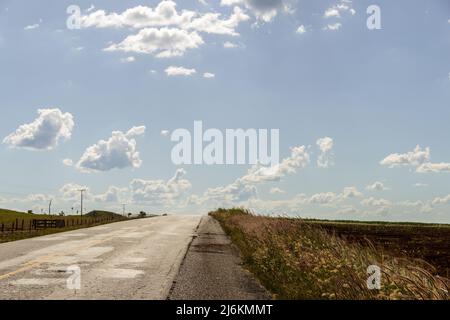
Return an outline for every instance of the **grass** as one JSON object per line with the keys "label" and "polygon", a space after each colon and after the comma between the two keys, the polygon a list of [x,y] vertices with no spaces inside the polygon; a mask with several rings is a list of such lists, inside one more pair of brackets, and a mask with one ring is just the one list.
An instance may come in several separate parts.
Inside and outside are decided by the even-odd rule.
{"label": "grass", "polygon": [[[0,243],[14,241],[39,236],[74,230],[87,227],[126,220],[127,218],[115,213],[106,211],[93,211],[84,215],[82,219],[80,216],[61,216],[43,215],[26,213],[3,209],[0,209],[0,225],[4,225],[5,232],[0,232]],[[66,227],[62,228],[56,228],[40,230],[30,230],[30,225],[34,219],[45,220],[64,220],[66,223]],[[16,230],[11,231],[12,225],[18,222],[19,224],[19,228],[21,229],[23,222],[24,230]]]}
{"label": "grass", "polygon": [[[243,209],[220,209],[209,214],[217,219],[241,252],[244,264],[277,299],[348,299],[352,300],[369,299],[426,299],[449,300],[450,283],[448,279],[436,274],[433,267],[425,261],[397,255],[388,251],[377,248],[371,241],[359,242],[346,240],[332,232],[325,230],[320,224],[292,218],[274,218],[257,216]],[[368,290],[367,285],[367,267],[374,264],[381,268],[381,290]]]}

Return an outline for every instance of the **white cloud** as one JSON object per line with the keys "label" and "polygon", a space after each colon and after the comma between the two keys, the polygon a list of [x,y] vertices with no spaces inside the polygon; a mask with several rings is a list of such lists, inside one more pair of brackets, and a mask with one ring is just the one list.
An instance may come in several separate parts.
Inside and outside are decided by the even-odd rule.
{"label": "white cloud", "polygon": [[340,13],[338,9],[334,7],[330,7],[332,8],[329,8],[325,11],[324,16],[326,18],[334,17],[338,17],[338,18],[340,17]]}
{"label": "white cloud", "polygon": [[385,199],[379,198],[370,197],[370,198],[363,199],[361,202],[361,205],[365,206],[376,207],[387,208],[392,206],[392,203],[389,201]]}
{"label": "white cloud", "polygon": [[121,13],[107,13],[103,10],[98,10],[87,15],[81,17],[82,27],[87,28],[93,27],[100,28],[122,28],[129,27],[139,29],[150,27],[173,26],[177,26],[189,22],[192,18],[196,16],[196,12],[186,10],[179,14],[176,9],[176,3],[172,1],[161,1],[155,8],[155,9],[141,5],[128,9]]}
{"label": "white cloud", "polygon": [[344,13],[348,13],[352,15],[352,16],[356,14],[356,12],[352,7],[352,2],[348,0],[341,0],[338,4],[334,5],[331,7],[327,8],[324,14],[324,18],[341,18],[342,14]]}
{"label": "white cloud", "polygon": [[40,27],[40,24],[36,23],[38,24],[29,25],[25,27],[24,26],[24,30],[26,30],[27,31],[36,29]]}
{"label": "white cloud", "polygon": [[340,215],[345,215],[356,214],[358,212],[357,209],[352,206],[345,206],[337,211],[337,214]]}
{"label": "white cloud", "polygon": [[95,8],[95,7],[92,3],[88,9],[86,9],[86,12],[91,12],[96,9]]}
{"label": "white cloud", "polygon": [[203,77],[207,79],[210,79],[215,78],[215,74],[207,72],[203,74]]}
{"label": "white cloud", "polygon": [[336,23],[332,24],[328,24],[325,28],[324,26],[324,30],[335,31],[339,30],[342,26],[342,24],[340,23]]}
{"label": "white cloud", "polygon": [[165,71],[165,72],[167,75],[168,76],[190,76],[196,73],[196,70],[194,69],[190,69],[182,67],[173,66],[169,66]]}
{"label": "white cloud", "polygon": [[253,166],[249,169],[247,174],[240,179],[244,184],[265,182],[272,181],[279,181],[280,179],[288,174],[292,174],[296,173],[296,170],[305,168],[310,162],[310,157],[307,151],[305,146],[299,146],[291,149],[291,155],[288,157],[282,160],[280,164],[271,167],[267,167],[258,165]]}
{"label": "white cloud", "polygon": [[370,191],[383,191],[388,190],[388,188],[384,186],[385,185],[381,182],[377,181],[367,186],[366,189]]}
{"label": "white cloud", "polygon": [[270,194],[284,194],[285,192],[285,191],[277,187],[274,187],[270,189]]}
{"label": "white cloud", "polygon": [[82,27],[87,28],[93,27],[100,28],[129,28],[140,29],[147,28],[172,27],[185,30],[191,30],[213,34],[238,36],[236,29],[240,23],[249,20],[249,16],[244,13],[242,9],[235,7],[232,13],[228,18],[222,19],[222,14],[215,12],[199,13],[195,11],[187,10],[183,10],[179,13],[176,8],[176,2],[167,0],[159,3],[154,9],[146,6],[138,6],[128,9],[121,13],[107,13],[102,9],[81,17]]}
{"label": "white cloud", "polygon": [[72,114],[68,113],[63,113],[60,109],[54,108],[56,109],[38,109],[38,117],[31,123],[22,125],[13,133],[4,138],[3,143],[7,144],[11,147],[15,148],[19,148],[39,150],[50,150],[56,147],[61,139],[66,140],[71,138],[72,131],[74,126],[74,122]]}
{"label": "white cloud", "polygon": [[131,56],[124,58],[121,59],[122,64],[123,63],[131,63],[136,61],[135,57]]}
{"label": "white cloud", "polygon": [[98,202],[109,203],[118,203],[123,202],[125,196],[124,195],[128,192],[128,188],[119,188],[115,186],[110,186],[107,191],[103,194],[95,195],[94,197],[94,201]]}
{"label": "white cloud", "polygon": [[434,163],[430,162],[430,147],[423,149],[418,145],[417,145],[414,150],[403,154],[395,153],[389,155],[379,163],[390,168],[405,166],[410,166],[415,167],[417,173],[428,173],[435,172],[433,173],[444,172],[450,172],[450,163]]}
{"label": "white cloud", "polygon": [[398,204],[399,206],[403,206],[409,208],[414,208],[419,210],[419,212],[423,213],[427,213],[431,212],[433,208],[429,201],[425,202],[419,200],[415,201],[414,201],[406,200],[408,201],[399,202]]}
{"label": "white cloud", "polygon": [[301,25],[297,28],[296,33],[301,34],[303,34],[307,32],[307,30],[305,26],[303,25]]}
{"label": "white cloud", "polygon": [[59,192],[64,200],[67,201],[80,201],[80,199],[81,195],[80,190],[85,190],[83,195],[86,200],[87,200],[91,199],[91,195],[89,187],[86,186],[73,183],[68,183],[66,184],[60,188]]}
{"label": "white cloud", "polygon": [[73,166],[73,160],[69,159],[65,159],[62,161],[65,166]]}
{"label": "white cloud", "polygon": [[432,204],[435,205],[446,204],[450,204],[450,194],[444,197],[437,197],[433,199]]}
{"label": "white cloud", "polygon": [[160,135],[161,133],[161,136],[165,137],[169,136],[170,132],[171,131],[165,130],[161,130]]}
{"label": "white cloud", "polygon": [[187,32],[189,31],[173,28],[162,28],[160,29],[152,28],[141,29],[136,35],[130,35],[121,42],[117,44],[113,44],[106,48],[105,51],[118,51],[139,53],[148,54],[152,54],[159,58],[165,58],[179,56],[183,56],[186,50],[197,48],[204,43],[200,35],[196,32]]}
{"label": "white cloud", "polygon": [[325,138],[318,139],[316,143],[319,148],[321,152],[317,160],[317,163],[318,167],[323,168],[327,168],[334,165],[332,150],[333,146],[333,139],[329,137],[323,137]]}
{"label": "white cloud", "polygon": [[173,177],[167,181],[161,180],[151,180],[135,179],[131,181],[130,188],[132,195],[134,201],[146,203],[150,205],[171,205],[174,201],[179,199],[186,194],[186,193],[191,187],[191,183],[187,180],[183,178],[186,174],[185,169],[178,169]]}
{"label": "white cloud", "polygon": [[229,41],[225,41],[227,42],[224,42],[223,47],[228,49],[233,48],[235,48],[239,46],[237,45],[236,44]]}
{"label": "white cloud", "polygon": [[220,13],[207,13],[198,18],[195,19],[185,25],[184,28],[188,29],[192,29],[201,32],[224,35],[238,36],[239,34],[235,30],[241,22],[247,21],[251,18],[243,12],[239,7],[235,7],[232,14],[228,19],[224,20],[220,19],[221,15]]}
{"label": "white cloud", "polygon": [[430,185],[423,183],[416,183],[412,185],[415,187],[427,187]]}
{"label": "white cloud", "polygon": [[245,8],[253,12],[256,18],[264,22],[270,22],[277,15],[279,11],[283,11],[287,13],[292,12],[291,6],[287,0],[221,0],[221,6],[229,6],[240,5],[245,6]]}
{"label": "white cloud", "polygon": [[298,169],[302,169],[308,165],[310,161],[310,158],[305,146],[291,148],[291,155],[281,161],[281,163],[272,167],[265,167],[258,165],[252,166],[244,176],[237,179],[232,183],[226,186],[207,189],[202,197],[197,197],[196,202],[199,203],[203,203],[208,202],[217,205],[231,205],[257,197],[257,191],[256,184],[279,181],[286,175],[296,173]]}
{"label": "white cloud", "polygon": [[450,172],[450,163],[423,163],[418,167],[416,171],[420,173],[428,173],[432,172],[436,173],[441,172]]}
{"label": "white cloud", "polygon": [[345,199],[362,197],[364,195],[360,192],[359,192],[357,188],[353,186],[352,187],[348,187],[344,188],[340,196],[340,198]]}
{"label": "white cloud", "polygon": [[419,166],[424,163],[430,161],[430,149],[428,148],[422,149],[418,144],[413,151],[402,154],[396,153],[389,155],[380,162],[381,165],[391,168],[402,166]]}
{"label": "white cloud", "polygon": [[145,126],[141,126],[139,127],[133,127],[126,133],[119,131],[112,132],[112,136],[107,140],[101,140],[97,143],[87,148],[85,152],[77,164],[77,168],[84,172],[103,171],[108,171],[116,168],[121,169],[129,167],[138,168],[143,163],[137,150],[137,144],[134,138],[135,137],[143,135],[145,131]]}

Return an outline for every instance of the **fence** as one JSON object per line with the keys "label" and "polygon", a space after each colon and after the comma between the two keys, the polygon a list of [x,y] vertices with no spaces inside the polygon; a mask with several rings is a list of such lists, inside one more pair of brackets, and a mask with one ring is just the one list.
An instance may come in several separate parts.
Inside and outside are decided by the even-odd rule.
{"label": "fence", "polygon": [[41,230],[54,229],[60,229],[65,228],[69,229],[90,226],[98,224],[111,223],[109,222],[125,220],[126,218],[114,216],[115,217],[93,217],[75,218],[53,219],[16,219],[15,221],[7,223],[3,222],[0,225],[0,236],[8,235],[18,233],[36,232]]}

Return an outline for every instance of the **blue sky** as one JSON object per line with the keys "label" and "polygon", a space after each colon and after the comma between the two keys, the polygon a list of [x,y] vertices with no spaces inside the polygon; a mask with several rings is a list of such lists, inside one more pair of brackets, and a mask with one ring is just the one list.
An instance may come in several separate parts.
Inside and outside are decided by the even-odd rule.
{"label": "blue sky", "polygon": [[[340,219],[450,222],[450,128],[450,3],[444,0],[422,1],[311,1],[253,0],[157,1],[77,1],[82,17],[81,29],[68,30],[66,9],[73,1],[44,2],[4,1],[0,2],[0,125],[0,207],[35,211],[46,210],[49,199],[54,201],[54,211],[78,209],[78,188],[87,187],[86,209],[102,208],[120,211],[124,202],[130,210],[145,210],[149,212],[204,213],[218,206],[247,206],[260,213],[301,215],[307,217]],[[280,159],[299,161],[274,181],[247,178],[252,174],[251,165],[206,166],[196,165],[175,166],[169,157],[174,143],[160,131],[181,128],[193,129],[194,120],[201,120],[206,128],[253,128],[280,129]],[[381,10],[381,30],[369,30],[366,25],[368,5],[377,4]],[[317,142],[326,136],[330,139],[324,156],[331,161],[325,166],[316,163],[322,152]],[[113,154],[105,154],[104,145],[114,148]],[[171,65],[178,75],[167,75]]]}

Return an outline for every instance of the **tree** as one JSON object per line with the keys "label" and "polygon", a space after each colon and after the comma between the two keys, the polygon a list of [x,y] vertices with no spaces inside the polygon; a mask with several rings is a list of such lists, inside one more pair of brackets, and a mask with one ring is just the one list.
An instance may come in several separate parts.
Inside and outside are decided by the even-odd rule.
{"label": "tree", "polygon": [[142,211],[139,213],[139,217],[142,218],[146,217],[147,216],[146,212]]}

